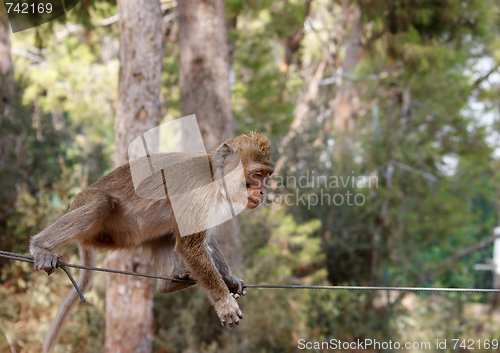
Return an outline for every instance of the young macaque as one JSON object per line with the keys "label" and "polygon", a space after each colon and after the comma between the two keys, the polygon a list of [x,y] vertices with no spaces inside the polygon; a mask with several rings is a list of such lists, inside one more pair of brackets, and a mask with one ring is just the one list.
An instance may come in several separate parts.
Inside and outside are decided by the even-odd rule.
{"label": "young macaque", "polygon": [[[245,294],[245,283],[232,274],[221,253],[214,237],[214,228],[185,236],[180,235],[170,200],[166,197],[159,199],[150,199],[138,196],[139,190],[134,187],[130,164],[124,164],[78,194],[66,214],[31,239],[30,250],[36,269],[43,270],[50,274],[62,260],[54,251],[57,247],[71,243],[78,244],[83,264],[89,266],[94,264],[94,249],[123,250],[140,248],[152,255],[156,272],[163,276],[183,280],[193,279],[195,281],[160,281],[160,291],[173,292],[198,283],[205,289],[223,326],[236,326],[243,316],[235,299]],[[204,156],[205,164],[208,159],[212,173],[211,179],[216,180],[231,172],[240,161],[244,171],[247,195],[246,207],[252,209],[263,203],[267,179],[274,170],[270,155],[268,139],[261,134],[252,132],[226,141],[213,152]],[[66,298],[52,326],[43,348],[46,353],[53,347],[62,324],[70,309],[78,300],[77,292],[71,291]],[[78,282],[81,289],[86,291],[91,281],[91,271],[81,270]],[[200,159],[200,154],[191,156],[187,152],[181,156],[184,164]],[[187,173],[181,167],[172,173]],[[147,180],[144,187],[148,187]]]}

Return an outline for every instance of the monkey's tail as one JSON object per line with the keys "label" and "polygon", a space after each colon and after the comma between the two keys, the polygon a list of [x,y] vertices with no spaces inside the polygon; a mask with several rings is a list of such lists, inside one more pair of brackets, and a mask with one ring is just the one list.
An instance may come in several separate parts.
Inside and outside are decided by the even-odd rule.
{"label": "monkey's tail", "polygon": [[[58,339],[62,326],[72,307],[76,304],[79,299],[77,292],[73,289],[68,293],[58,312],[56,317],[52,323],[48,334],[43,344],[43,352],[48,353],[51,351]],[[87,290],[90,286],[92,277],[92,271],[86,270],[80,270],[80,272],[77,283],[82,292]],[[84,248],[79,245],[79,251],[82,264],[86,266],[94,266],[94,250]]]}

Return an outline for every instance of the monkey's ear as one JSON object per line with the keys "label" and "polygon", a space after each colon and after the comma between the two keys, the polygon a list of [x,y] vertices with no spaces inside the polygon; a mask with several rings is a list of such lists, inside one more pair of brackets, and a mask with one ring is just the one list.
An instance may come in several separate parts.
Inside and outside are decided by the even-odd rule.
{"label": "monkey's ear", "polygon": [[235,154],[235,149],[231,144],[226,141],[221,145],[218,147],[213,156],[213,160],[216,167],[219,168],[223,168],[226,163],[225,162],[228,158]]}

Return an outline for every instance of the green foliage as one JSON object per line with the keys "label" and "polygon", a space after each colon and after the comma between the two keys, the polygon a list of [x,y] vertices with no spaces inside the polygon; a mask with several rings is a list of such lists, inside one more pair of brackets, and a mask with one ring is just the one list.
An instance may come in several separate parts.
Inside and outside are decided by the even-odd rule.
{"label": "green foliage", "polygon": [[[2,234],[0,243],[2,250],[11,250],[23,253],[27,251],[29,238],[64,212],[74,197],[81,189],[101,176],[110,165],[113,138],[114,96],[109,93],[116,90],[118,61],[112,51],[117,48],[117,39],[107,28],[97,28],[92,32],[77,26],[71,27],[74,32],[65,32],[68,28],[55,21],[32,30],[12,35],[11,39],[19,54],[14,57],[20,104],[15,108],[21,127],[20,135],[23,147],[23,164],[20,173],[15,211],[9,220],[7,234]],[[39,351],[42,338],[46,332],[58,306],[68,291],[72,290],[64,274],[55,274],[49,279],[38,272],[34,273],[29,264],[13,263],[2,266],[0,280],[1,324],[0,329],[12,338],[17,351]],[[56,351],[62,352],[80,347],[73,351],[84,352],[102,351],[103,329],[103,294],[101,285],[101,293],[97,296],[91,293],[87,294],[88,304],[79,309],[67,325],[67,334],[63,334],[60,345]],[[72,262],[78,262],[73,249],[64,252],[65,258]],[[101,14],[111,13],[103,9]]]}
{"label": "green foliage", "polygon": [[[210,352],[234,352],[234,347],[238,347],[238,352],[253,352],[257,346],[263,352],[293,351],[296,345],[294,337],[303,335],[304,328],[302,323],[306,320],[308,308],[302,304],[308,302],[307,292],[284,292],[249,289],[247,295],[240,300],[245,317],[237,331],[228,331],[222,328],[204,293],[197,287],[173,295],[158,294],[155,300],[155,319],[157,323],[155,335],[155,344],[159,352],[163,346],[175,350],[186,350]],[[264,209],[242,218],[242,229],[244,248],[247,253],[247,265],[245,269],[233,269],[237,275],[241,275],[249,283],[267,282],[276,283],[285,283],[293,280],[292,269],[310,259],[319,256],[319,242],[311,243],[304,241],[318,228],[319,223],[315,221],[300,225],[296,224],[291,217],[280,211],[276,213]],[[315,283],[324,279],[324,274]],[[255,233],[255,229],[262,230]]]}
{"label": "green foliage", "polygon": [[[66,276],[62,271],[58,271],[49,277],[39,272],[33,272],[30,264],[17,262],[3,267],[0,289],[0,335],[8,335],[17,351],[39,352],[41,343],[60,304],[68,292],[73,289]],[[86,294],[87,303],[78,305],[76,309],[72,312],[61,336],[60,343],[54,351],[58,353],[73,351],[80,353],[86,353],[102,351],[104,328],[104,290],[102,278],[98,276],[94,282],[94,290]],[[66,255],[69,262],[76,262],[78,257]],[[2,339],[0,339],[0,347],[2,347]]]}
{"label": "green foliage", "polygon": [[[498,222],[500,173],[496,136],[500,131],[498,116],[499,81],[482,76],[499,62],[498,7],[492,0],[400,1],[344,1],[314,0],[309,9],[308,2],[291,0],[225,1],[231,48],[233,113],[239,130],[259,129],[272,137],[275,155],[279,141],[288,133],[297,105],[319,63],[327,65],[316,97],[307,103],[308,119],[287,150],[288,158],[279,176],[300,178],[308,173],[323,177],[375,177],[377,181],[371,188],[359,184],[294,186],[289,184],[271,191],[276,195],[291,193],[296,203],[288,207],[274,204],[241,215],[244,265],[233,270],[249,283],[366,284],[491,287],[491,273],[473,271],[474,264],[484,262],[492,255],[491,245],[447,263],[447,261],[487,237]],[[11,186],[13,178],[22,178],[15,208],[9,218],[7,235],[1,235],[0,248],[26,252],[29,237],[63,213],[76,193],[110,169],[114,135],[113,126],[118,74],[118,25],[103,25],[101,20],[116,14],[116,3],[108,1],[81,2],[67,17],[12,36],[19,98],[15,108],[19,126],[1,126],[20,134],[26,157],[21,171],[3,165],[1,180]],[[410,294],[250,289],[240,301],[245,317],[237,330],[222,330],[205,294],[196,287],[174,295],[158,294],[155,299],[154,351],[223,352],[283,352],[296,352],[298,339],[326,340],[332,337],[348,341],[366,338],[385,340],[433,340],[437,337],[491,338],[499,336],[498,314],[487,314],[489,297],[481,295],[418,296]],[[0,267],[0,350],[8,349],[5,336],[13,337],[17,352],[38,351],[40,341],[69,285],[64,274],[48,277],[32,271],[28,264],[13,263]],[[95,289],[87,295],[89,303],[76,309],[57,348],[59,352],[102,352],[104,324],[104,280],[99,276]],[[162,97],[166,117],[179,117],[179,63],[175,21],[165,24]],[[341,26],[346,11],[357,3],[361,11],[359,58],[354,73],[343,73],[348,29]],[[336,123],[341,94],[351,89],[359,100],[352,129],[342,130]],[[356,194],[364,199],[363,205],[303,204],[296,201],[302,197],[310,202],[324,193],[328,196]],[[71,262],[77,261],[73,248],[64,253]],[[303,35],[297,46],[289,44]]]}
{"label": "green foliage", "polygon": [[302,28],[307,8],[302,2],[278,1],[269,1],[247,2],[229,1],[230,12],[238,15],[237,27],[232,29],[229,35],[235,46],[233,65],[235,77],[235,81],[232,89],[234,114],[241,132],[253,129],[264,131],[270,135],[282,135],[291,121],[295,101],[300,85],[300,81],[297,70],[298,66],[286,67],[284,61],[286,38]]}

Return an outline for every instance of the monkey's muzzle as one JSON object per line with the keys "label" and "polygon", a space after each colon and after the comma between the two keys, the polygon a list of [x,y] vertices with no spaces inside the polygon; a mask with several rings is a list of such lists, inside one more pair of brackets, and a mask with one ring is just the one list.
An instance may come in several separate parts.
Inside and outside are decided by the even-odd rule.
{"label": "monkey's muzzle", "polygon": [[264,191],[261,189],[249,189],[248,192],[248,199],[247,208],[252,209],[253,209],[260,205],[264,200]]}

